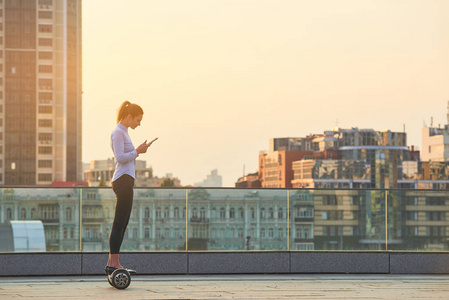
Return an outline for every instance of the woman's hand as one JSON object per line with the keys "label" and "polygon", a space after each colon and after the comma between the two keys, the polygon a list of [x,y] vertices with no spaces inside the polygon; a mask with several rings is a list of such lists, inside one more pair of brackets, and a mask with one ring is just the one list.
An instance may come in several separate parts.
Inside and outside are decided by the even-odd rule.
{"label": "woman's hand", "polygon": [[151,144],[152,143],[146,144],[147,140],[145,140],[145,142],[138,146],[136,150],[138,154],[145,153],[146,153],[148,148]]}

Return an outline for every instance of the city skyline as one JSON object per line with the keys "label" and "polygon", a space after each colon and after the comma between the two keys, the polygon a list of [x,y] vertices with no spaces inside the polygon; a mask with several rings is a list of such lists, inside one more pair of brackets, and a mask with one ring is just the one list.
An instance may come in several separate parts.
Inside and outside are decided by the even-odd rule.
{"label": "city skyline", "polygon": [[421,146],[421,131],[424,120],[429,127],[431,116],[435,127],[446,122],[446,107],[449,96],[447,81],[449,77],[449,20],[445,17],[449,11],[449,1],[326,1],[310,3],[305,1],[197,1],[173,4],[162,1],[135,1],[133,6],[103,1],[83,2],[83,162],[111,157],[110,134],[115,126],[115,111],[124,99],[140,104],[145,112],[141,127],[129,131],[134,144],[159,137],[146,154],[139,157],[153,167],[155,176],[170,173],[179,178],[184,186],[201,181],[214,168],[223,178],[223,186],[232,186],[243,173],[244,164],[246,173],[256,172],[258,151],[267,150],[270,137],[305,136],[310,133],[319,133],[337,126],[344,128],[356,127],[383,130],[402,131],[405,123],[408,145]]}

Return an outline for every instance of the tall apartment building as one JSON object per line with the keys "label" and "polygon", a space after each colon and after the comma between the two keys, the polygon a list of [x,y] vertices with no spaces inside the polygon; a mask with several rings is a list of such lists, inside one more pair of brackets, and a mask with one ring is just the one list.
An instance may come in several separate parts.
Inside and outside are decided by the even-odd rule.
{"label": "tall apartment building", "polygon": [[447,124],[442,127],[439,124],[438,127],[433,127],[432,123],[430,127],[425,125],[422,130],[422,161],[449,161],[449,102],[448,100],[447,113]]}
{"label": "tall apartment building", "polygon": [[449,161],[449,125],[444,125],[444,128],[436,127],[427,127],[427,126],[422,129],[422,143],[423,147],[422,152],[422,161]]}
{"label": "tall apartment building", "polygon": [[0,185],[49,185],[54,181],[80,181],[82,177],[81,142],[82,133],[81,114],[81,93],[81,0],[0,0]]}

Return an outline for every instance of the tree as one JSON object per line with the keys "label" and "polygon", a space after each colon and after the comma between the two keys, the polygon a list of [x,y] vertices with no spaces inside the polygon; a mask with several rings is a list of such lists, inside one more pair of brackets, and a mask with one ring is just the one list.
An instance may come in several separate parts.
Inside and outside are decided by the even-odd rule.
{"label": "tree", "polygon": [[99,183],[99,187],[106,187],[107,185],[105,180],[101,179]]}
{"label": "tree", "polygon": [[170,179],[171,178],[167,178],[161,183],[161,187],[174,187],[175,185],[174,180]]}

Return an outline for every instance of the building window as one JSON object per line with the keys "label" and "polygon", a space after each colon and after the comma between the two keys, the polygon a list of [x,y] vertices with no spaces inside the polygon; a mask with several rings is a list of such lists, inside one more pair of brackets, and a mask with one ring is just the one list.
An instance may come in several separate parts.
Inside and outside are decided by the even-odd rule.
{"label": "building window", "polygon": [[39,127],[52,127],[52,120],[50,119],[40,119],[38,123],[39,125]]}
{"label": "building window", "polygon": [[326,196],[323,196],[323,205],[337,205],[337,197],[334,195],[330,195]]}
{"label": "building window", "polygon": [[6,213],[6,221],[12,220],[12,210],[11,208],[7,208]]}
{"label": "building window", "polygon": [[165,212],[164,216],[165,218],[169,218],[169,208],[167,207],[165,208]]}
{"label": "building window", "polygon": [[151,238],[150,237],[150,232],[149,228],[145,228],[144,234],[144,238],[147,239]]}
{"label": "building window", "polygon": [[52,52],[44,52],[40,51],[39,54],[39,59],[52,59]]}
{"label": "building window", "polygon": [[202,207],[200,211],[200,218],[203,220],[205,220],[206,216],[206,212],[204,207]]}
{"label": "building window", "polygon": [[150,217],[150,209],[147,207],[146,206],[144,213],[144,217],[145,219],[149,219]]}
{"label": "building window", "polygon": [[51,156],[52,152],[52,147],[50,146],[51,147],[45,146],[39,146],[38,151],[39,154],[50,154]]}
{"label": "building window", "polygon": [[265,238],[265,228],[261,228],[260,235],[261,238]]}
{"label": "building window", "polygon": [[426,197],[426,205],[437,206],[441,206],[445,205],[445,198],[441,197]]}
{"label": "building window", "polygon": [[39,113],[44,114],[51,114],[52,112],[52,106],[39,106]]}
{"label": "building window", "polygon": [[175,219],[179,219],[180,217],[179,210],[180,209],[176,207],[174,210],[174,217]]}
{"label": "building window", "polygon": [[72,210],[69,206],[67,209],[66,207],[66,219],[67,221],[71,221],[72,219]]}
{"label": "building window", "polygon": [[39,0],[39,5],[52,5],[52,1],[54,0]]}
{"label": "building window", "polygon": [[230,211],[230,218],[233,219],[235,218],[235,212],[234,208],[231,208]]}
{"label": "building window", "polygon": [[51,79],[44,79],[40,78],[38,82],[39,82],[39,89],[45,89],[43,90],[47,89],[51,90],[53,87],[53,80]]}
{"label": "building window", "polygon": [[406,205],[411,205],[415,206],[418,205],[418,198],[416,197],[406,197]]}
{"label": "building window", "polygon": [[39,160],[38,163],[38,167],[41,168],[52,168],[52,160]]}
{"label": "building window", "polygon": [[225,219],[225,208],[221,208],[220,211],[220,217],[221,219]]}
{"label": "building window", "polygon": [[39,73],[52,73],[52,66],[50,65],[39,65]]}
{"label": "building window", "polygon": [[39,132],[38,137],[39,142],[47,143],[52,141],[52,133],[40,133]]}
{"label": "building window", "polygon": [[39,24],[39,32],[48,33],[52,33],[52,25],[46,24]]}
{"label": "building window", "polygon": [[51,47],[52,45],[52,39],[50,38],[39,38],[39,46],[47,46]]}
{"label": "building window", "polygon": [[52,93],[50,92],[39,92],[39,102],[42,103],[48,103],[52,101]]}
{"label": "building window", "polygon": [[52,174],[50,173],[40,173],[42,174],[38,174],[38,181],[52,181]]}
{"label": "building window", "polygon": [[37,209],[33,208],[31,210],[31,218],[32,220],[36,218],[36,210]]}
{"label": "building window", "polygon": [[26,220],[26,210],[27,209],[23,208],[21,210],[21,220]]}
{"label": "building window", "polygon": [[38,14],[38,18],[41,19],[52,19],[52,11],[39,11]]}

